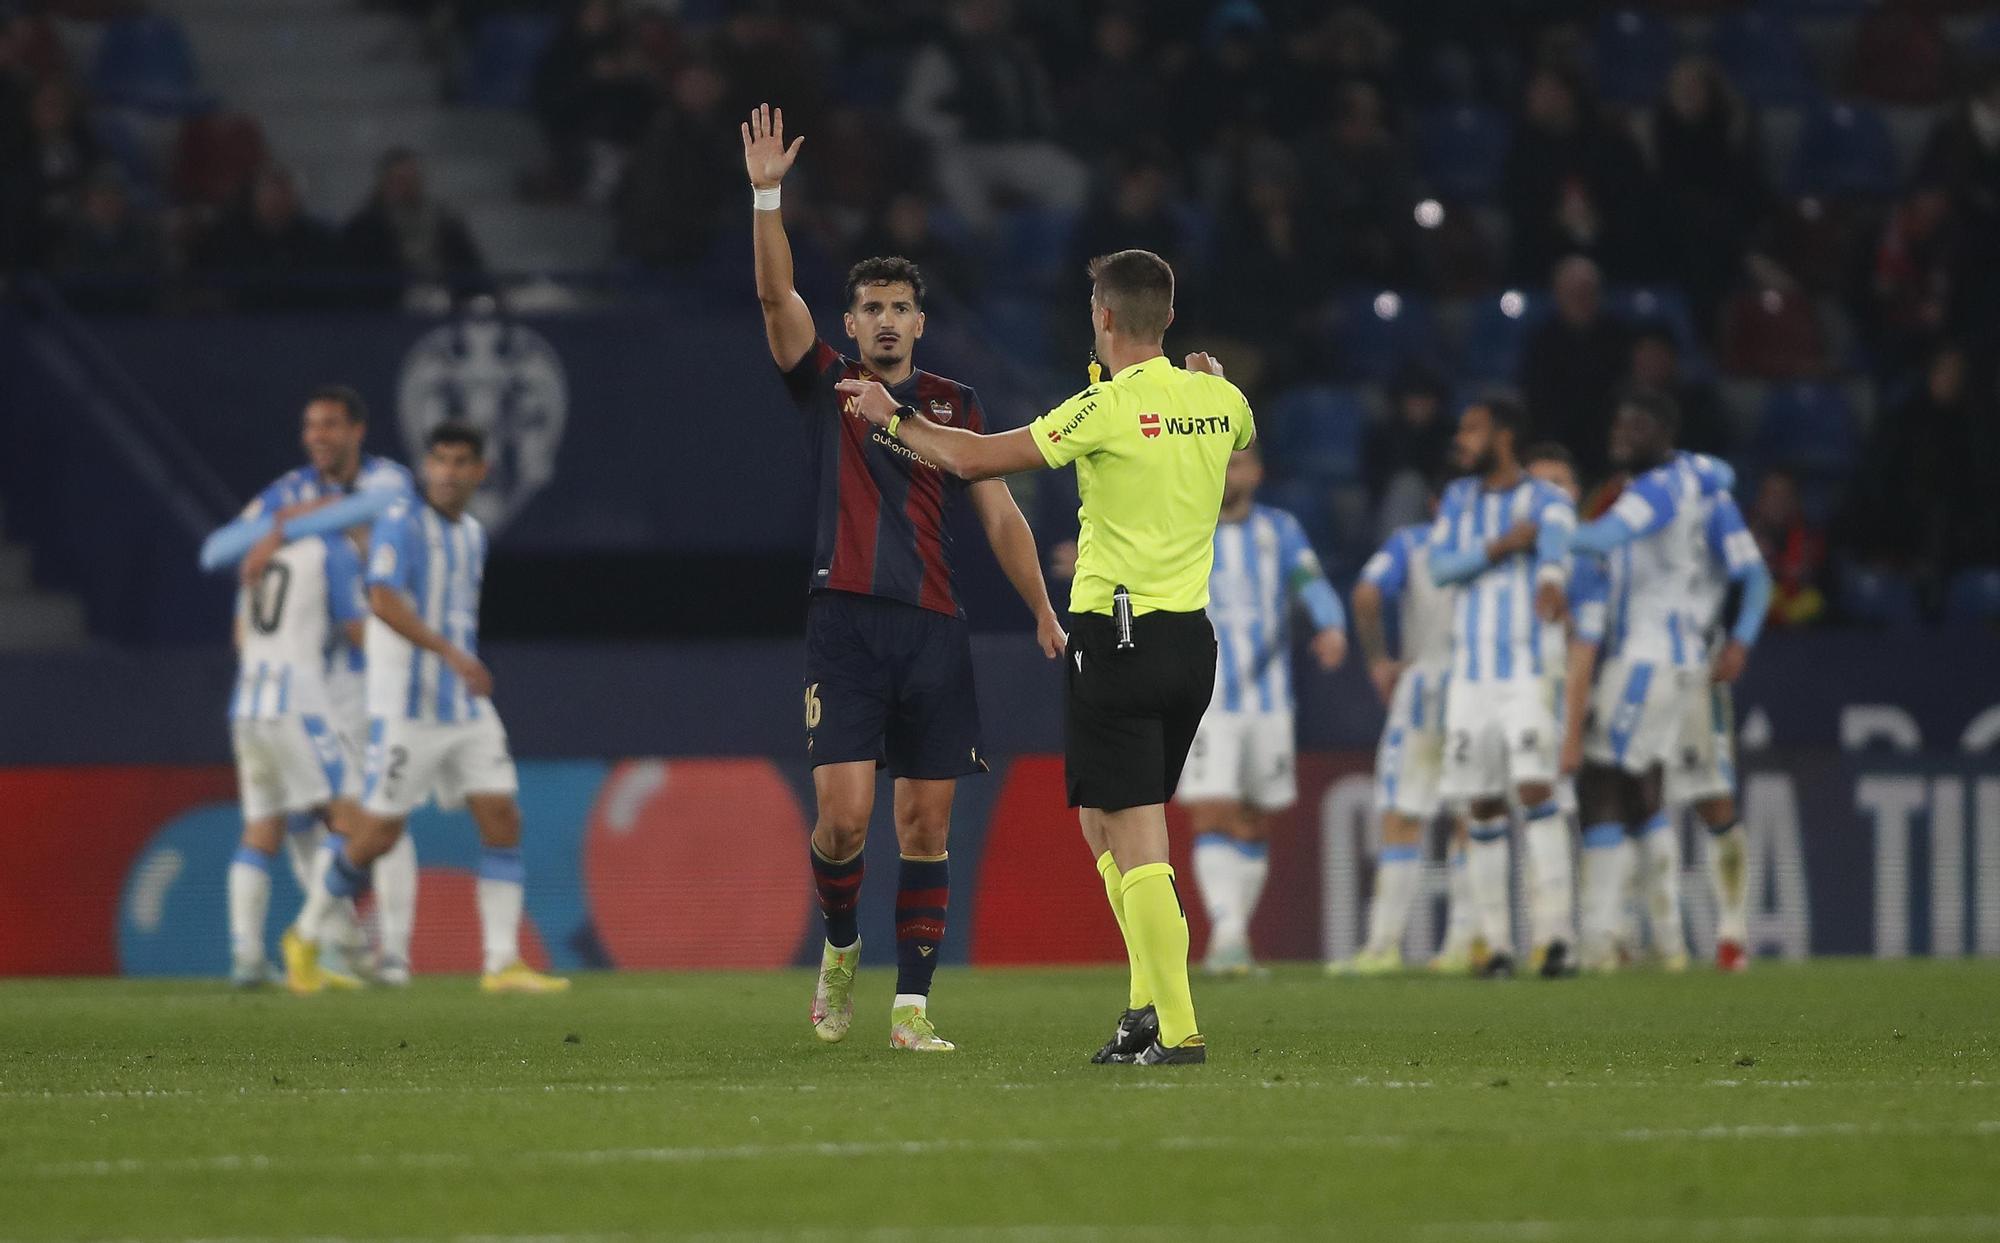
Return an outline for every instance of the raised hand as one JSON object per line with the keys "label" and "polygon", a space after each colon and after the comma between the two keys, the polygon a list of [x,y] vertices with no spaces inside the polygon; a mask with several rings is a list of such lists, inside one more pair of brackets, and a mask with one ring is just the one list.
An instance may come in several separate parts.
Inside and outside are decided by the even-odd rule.
{"label": "raised hand", "polygon": [[750,182],[756,189],[770,189],[778,187],[793,164],[804,141],[803,136],[795,138],[788,148],[784,141],[784,126],[782,109],[773,109],[766,103],[751,112],[749,121],[741,125],[746,169]]}
{"label": "raised hand", "polygon": [[1206,352],[1194,352],[1187,355],[1184,361],[1185,370],[1205,372],[1218,377],[1225,375],[1221,362]]}

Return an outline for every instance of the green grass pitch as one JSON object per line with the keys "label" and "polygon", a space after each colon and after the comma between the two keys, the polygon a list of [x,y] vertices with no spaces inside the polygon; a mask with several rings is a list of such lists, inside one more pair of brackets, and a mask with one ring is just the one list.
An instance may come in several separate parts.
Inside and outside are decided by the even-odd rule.
{"label": "green grass pitch", "polygon": [[1299,967],[1263,981],[1196,982],[1213,1061],[1204,1068],[1102,1068],[1085,1064],[1115,1015],[1123,977],[1108,971],[942,971],[933,1013],[960,1053],[926,1058],[887,1049],[888,974],[864,972],[855,1034],[825,1048],[807,1030],[808,975],[589,975],[565,998],[487,998],[466,979],[422,979],[410,992],[320,996],[236,995],[214,981],[0,983],[0,1239],[387,1238],[828,1240],[1317,1239],[1391,1240],[2000,1238],[2000,963],[1834,962],[1711,974],[1498,983],[1422,978],[1335,982]]}

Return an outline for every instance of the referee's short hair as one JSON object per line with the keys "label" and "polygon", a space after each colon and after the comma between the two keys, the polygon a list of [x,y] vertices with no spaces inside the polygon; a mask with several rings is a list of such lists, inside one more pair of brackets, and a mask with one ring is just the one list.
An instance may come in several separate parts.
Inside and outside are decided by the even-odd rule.
{"label": "referee's short hair", "polygon": [[1096,300],[1116,313],[1120,334],[1147,341],[1162,339],[1172,317],[1175,280],[1171,265],[1157,254],[1143,249],[1129,249],[1093,258],[1088,265]]}
{"label": "referee's short hair", "polygon": [[365,424],[368,420],[367,405],[359,392],[350,386],[338,384],[326,384],[315,389],[308,398],[308,405],[323,402],[331,402],[341,405],[350,423]]}

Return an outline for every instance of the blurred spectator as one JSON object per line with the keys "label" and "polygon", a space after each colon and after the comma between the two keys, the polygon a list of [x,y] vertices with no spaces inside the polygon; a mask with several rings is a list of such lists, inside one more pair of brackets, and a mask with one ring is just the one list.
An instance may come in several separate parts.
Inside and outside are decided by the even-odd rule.
{"label": "blurred spectator", "polygon": [[1064,105],[1064,135],[1065,143],[1091,160],[1133,144],[1164,137],[1169,109],[1167,81],[1155,59],[1147,54],[1141,12],[1134,7],[1112,6],[1099,16],[1093,31],[1093,58],[1072,80]]}
{"label": "blurred spectator", "polygon": [[1331,285],[1322,258],[1311,249],[1312,226],[1302,205],[1299,171],[1289,150],[1272,140],[1258,146],[1246,162],[1239,194],[1222,223],[1217,270],[1225,276],[1214,289],[1215,328],[1246,341],[1253,369],[1247,383],[1269,371],[1269,379],[1281,383],[1291,376],[1293,358],[1305,336],[1307,314]]}
{"label": "blurred spectator", "polygon": [[1842,546],[1877,568],[1897,570],[1940,583],[1946,566],[1954,516],[1963,518],[1981,503],[1981,481],[1974,476],[1970,428],[1972,417],[1965,352],[1956,345],[1946,345],[1933,356],[1921,387],[1872,429],[1860,457],[1868,466],[1856,476],[1837,530]]}
{"label": "blurred spectator", "polygon": [[1982,67],[1965,98],[1934,126],[1918,164],[1917,182],[1949,187],[1959,246],[1951,297],[1951,323],[1956,332],[1976,332],[2000,322],[2000,61]]}
{"label": "blurred spectator", "polygon": [[1940,185],[1919,185],[1912,188],[1890,213],[1874,256],[1868,316],[1884,374],[1907,370],[1946,327],[1952,303],[1958,247],[1950,189]]}
{"label": "blurred spectator", "polygon": [[90,175],[80,197],[80,206],[56,244],[49,264],[51,272],[65,279],[69,301],[79,310],[136,312],[153,304],[156,283],[164,271],[164,252],[157,224],[134,210],[124,176],[115,166],[102,166]]}
{"label": "blurred spectator", "polygon": [[29,167],[32,161],[28,102],[32,92],[32,80],[24,60],[26,18],[0,12],[0,169],[10,170],[9,175],[0,176],[0,273],[28,266],[37,253],[35,248],[38,220],[38,195],[34,179],[11,172]]}
{"label": "blurred spectator", "polygon": [[1614,399],[1631,359],[1630,333],[1624,324],[1603,311],[1602,278],[1597,265],[1588,258],[1573,255],[1557,264],[1552,277],[1554,312],[1530,333],[1524,350],[1520,380],[1537,437],[1551,439],[1568,446],[1575,455],[1580,476],[1586,482],[1601,477],[1606,467],[1606,446]]}
{"label": "blurred spectator", "polygon": [[1765,472],[1749,511],[1748,523],[1775,581],[1770,617],[1770,624],[1788,626],[1809,625],[1823,617],[1827,603],[1821,585],[1826,559],[1826,541],[1823,532],[1807,521],[1797,480],[1787,470],[1776,468]]}
{"label": "blurred spectator", "polygon": [[917,263],[932,294],[942,292],[963,299],[978,293],[979,277],[971,258],[961,249],[939,239],[932,229],[932,203],[917,191],[905,189],[894,194],[872,229],[861,236],[854,248],[855,257],[896,255]]}
{"label": "blurred spectator", "polygon": [[1645,171],[1638,150],[1628,135],[1596,116],[1594,104],[1575,81],[1553,68],[1542,68],[1529,79],[1524,95],[1525,107],[1503,172],[1503,200],[1512,218],[1514,271],[1522,280],[1535,280],[1564,254],[1580,253],[1594,257],[1615,280],[1642,280],[1654,274],[1655,264]]}
{"label": "blurred spectator", "polygon": [[1445,473],[1454,427],[1447,408],[1448,388],[1434,372],[1419,363],[1405,363],[1391,381],[1389,417],[1369,426],[1363,448],[1364,472],[1375,508],[1377,537],[1382,538],[1404,524],[1427,521],[1432,482]]}
{"label": "blurred spectator", "polygon": [[617,185],[626,152],[639,139],[656,104],[657,92],[643,52],[628,23],[619,0],[580,0],[567,22],[546,49],[535,71],[531,100],[551,150],[554,176],[562,189],[581,192],[588,202],[603,203]]}
{"label": "blurred spectator", "polygon": [[369,200],[347,224],[342,239],[349,266],[359,275],[378,278],[403,278],[370,285],[361,292],[364,299],[382,306],[399,306],[412,283],[448,287],[456,296],[469,292],[483,280],[483,262],[476,243],[460,215],[428,195],[420,159],[409,149],[397,148],[386,153],[379,164],[376,184]]}
{"label": "blurred spectator", "polygon": [[336,236],[329,227],[305,214],[293,173],[278,164],[268,164],[259,171],[235,206],[225,212],[196,244],[193,257],[195,269],[210,276],[209,287],[220,294],[224,303],[246,310],[280,310],[325,305],[339,293],[329,285],[340,258]]}
{"label": "blurred spectator", "polygon": [[1060,211],[1080,211],[1089,192],[1087,167],[1055,141],[1056,115],[1048,84],[1031,46],[1013,34],[1009,0],[954,0],[945,32],[916,53],[902,99],[901,116],[908,127],[934,144],[938,185],[956,212],[974,228],[987,233],[995,224],[996,198],[1002,193]]}
{"label": "blurred spectator", "polygon": [[1402,285],[1411,275],[1412,208],[1419,197],[1415,172],[1407,151],[1387,126],[1386,109],[1380,90],[1366,81],[1353,81],[1338,87],[1333,120],[1307,139],[1300,151],[1306,197],[1314,206],[1317,225],[1329,237],[1331,271],[1341,280],[1387,285]]}
{"label": "blurred spectator", "polygon": [[1628,380],[1633,386],[1665,394],[1674,399],[1681,417],[1678,445],[1683,449],[1722,456],[1728,454],[1734,437],[1713,385],[1686,377],[1681,370],[1678,341],[1672,330],[1661,323],[1642,324],[1632,342]]}
{"label": "blurred spectator", "polygon": [[60,233],[62,222],[76,207],[84,182],[97,157],[96,144],[89,133],[77,95],[67,82],[50,78],[39,83],[31,96],[28,114],[31,151],[27,173],[33,178],[43,236],[52,239]]}
{"label": "blurred spectator", "polygon": [[1749,240],[1767,205],[1754,116],[1711,60],[1690,56],[1675,64],[1668,80],[1666,94],[1651,116],[1651,134],[1657,177],[1673,239],[1673,276],[1684,285],[1698,322],[1711,323],[1720,301],[1736,281]]}
{"label": "blurred spectator", "polygon": [[1184,250],[1184,231],[1175,211],[1173,176],[1164,153],[1146,152],[1119,167],[1105,193],[1096,200],[1080,222],[1072,240],[1070,260],[1063,275],[1074,296],[1071,305],[1081,305],[1088,297],[1090,283],[1084,267],[1091,258],[1127,248],[1146,248],[1174,262]]}
{"label": "blurred spectator", "polygon": [[636,151],[619,200],[618,247],[621,253],[651,265],[680,266],[706,257],[717,234],[726,201],[743,208],[738,195],[747,194],[738,120],[723,112],[725,83],[712,65],[694,61],[675,73],[668,102],[661,108]]}

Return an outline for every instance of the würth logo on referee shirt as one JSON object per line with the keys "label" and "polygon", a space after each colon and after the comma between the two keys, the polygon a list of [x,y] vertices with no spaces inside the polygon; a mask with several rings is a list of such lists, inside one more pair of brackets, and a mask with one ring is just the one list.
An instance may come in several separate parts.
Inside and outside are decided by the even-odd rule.
{"label": "w\u00fcrth logo on referee shirt", "polygon": [[1148,439],[1157,438],[1161,433],[1162,418],[1158,413],[1150,412],[1144,412],[1139,415],[1138,420],[1140,429],[1143,436]]}
{"label": "w\u00fcrth logo on referee shirt", "polygon": [[1059,428],[1051,428],[1046,431],[1046,437],[1052,444],[1061,442],[1064,437],[1075,432],[1096,408],[1094,401],[1086,404],[1072,415],[1070,419]]}

